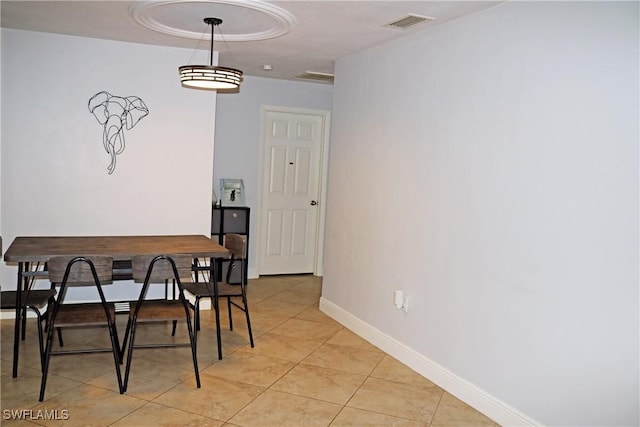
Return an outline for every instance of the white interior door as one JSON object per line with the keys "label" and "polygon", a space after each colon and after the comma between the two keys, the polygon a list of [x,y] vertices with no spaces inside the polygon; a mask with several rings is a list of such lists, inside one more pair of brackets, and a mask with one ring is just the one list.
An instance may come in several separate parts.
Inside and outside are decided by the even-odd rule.
{"label": "white interior door", "polygon": [[319,201],[321,178],[322,148],[325,130],[325,116],[321,113],[292,111],[263,108],[262,186],[260,220],[261,224],[259,268],[259,274],[279,274],[314,273],[317,255],[319,228]]}

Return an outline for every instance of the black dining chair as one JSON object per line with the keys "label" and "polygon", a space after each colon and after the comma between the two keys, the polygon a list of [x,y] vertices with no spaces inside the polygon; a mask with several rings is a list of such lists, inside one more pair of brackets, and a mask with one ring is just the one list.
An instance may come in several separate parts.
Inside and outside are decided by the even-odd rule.
{"label": "black dining chair", "polygon": [[[39,344],[39,348],[41,363],[41,369],[44,369],[44,345],[43,324],[46,320],[48,315],[48,309],[53,306],[54,298],[56,294],[55,289],[33,289],[29,288],[21,292],[20,317],[22,318],[17,321],[23,321],[22,326],[22,339],[25,340],[26,312],[27,309],[33,311],[36,316],[36,320]],[[17,307],[17,291],[2,291],[0,294],[0,309],[5,310],[11,310],[15,311]]]}
{"label": "black dining chair", "polygon": [[[113,258],[105,256],[60,256],[50,258],[47,264],[49,279],[54,285],[59,285],[58,295],[49,311],[48,325],[39,401],[43,401],[51,356],[58,355],[103,352],[112,352],[113,356],[119,389],[120,393],[124,393],[120,371],[121,353],[115,321],[115,305],[107,302],[102,287],[112,283]],[[53,341],[54,329],[81,328],[86,327],[108,327],[111,345],[109,348],[53,349]],[[98,302],[92,303],[64,303],[68,288],[77,286],[90,287],[95,287],[98,295]]]}
{"label": "black dining chair", "polygon": [[[215,296],[216,286],[217,284],[217,295],[218,299],[226,299],[230,330],[233,330],[233,325],[232,308],[235,307],[244,312],[247,325],[250,344],[253,349],[254,344],[246,292],[247,280],[245,272],[244,264],[246,260],[247,249],[246,238],[240,234],[226,234],[224,246],[230,252],[230,258],[227,271],[223,281],[216,281],[215,274],[214,278],[204,282],[193,282],[184,284],[184,288],[195,297],[195,301],[191,306],[195,314],[196,329],[200,330],[200,300],[203,298],[211,298],[213,309],[217,310],[219,306]],[[240,283],[236,284],[230,284],[234,271],[239,271]],[[223,358],[219,339],[218,344],[219,359]]]}
{"label": "black dining chair", "polygon": [[[201,387],[197,358],[196,336],[192,327],[191,310],[185,296],[183,286],[183,280],[191,281],[191,272],[192,256],[181,254],[137,256],[132,257],[132,266],[133,278],[136,283],[142,283],[142,288],[138,299],[130,310],[122,350],[127,349],[127,355],[123,389],[126,393],[128,385],[134,349],[149,348],[184,347],[190,347],[192,356],[197,388]],[[173,322],[172,336],[175,334],[175,326],[178,319],[185,319],[189,337],[189,342],[169,342],[136,344],[136,333],[140,324],[155,322]],[[156,283],[167,285],[167,280],[178,289],[178,299],[146,299],[151,284]]]}

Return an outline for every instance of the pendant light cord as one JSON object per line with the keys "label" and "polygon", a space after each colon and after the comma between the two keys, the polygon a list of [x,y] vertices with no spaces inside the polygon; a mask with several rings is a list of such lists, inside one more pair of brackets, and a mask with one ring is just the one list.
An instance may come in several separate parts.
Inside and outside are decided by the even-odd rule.
{"label": "pendant light cord", "polygon": [[193,51],[191,56],[188,61],[187,64],[191,64],[198,50],[198,48],[202,42],[206,33],[208,32],[207,30],[203,31],[197,44]]}
{"label": "pendant light cord", "polygon": [[232,50],[231,50],[225,37],[221,30],[219,28],[219,33],[221,37],[223,43],[225,47],[224,51],[226,56],[230,59],[230,62],[234,62],[234,58]]}

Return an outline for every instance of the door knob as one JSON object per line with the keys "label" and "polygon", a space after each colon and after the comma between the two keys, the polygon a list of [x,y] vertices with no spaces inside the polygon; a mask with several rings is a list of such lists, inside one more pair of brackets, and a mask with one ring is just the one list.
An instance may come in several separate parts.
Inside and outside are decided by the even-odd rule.
{"label": "door knob", "polygon": [[313,200],[310,202],[311,207],[312,206],[316,206],[317,205],[317,201]]}

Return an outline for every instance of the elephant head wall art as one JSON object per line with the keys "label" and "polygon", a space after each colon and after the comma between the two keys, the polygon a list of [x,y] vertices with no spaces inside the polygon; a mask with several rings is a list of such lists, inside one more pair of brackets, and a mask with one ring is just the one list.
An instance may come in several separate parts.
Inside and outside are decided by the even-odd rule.
{"label": "elephant head wall art", "polygon": [[89,99],[88,106],[89,110],[103,127],[103,140],[104,148],[110,156],[111,161],[107,168],[110,176],[114,171],[116,166],[116,156],[124,151],[125,145],[125,130],[131,130],[140,120],[148,115],[149,111],[143,100],[138,97],[134,96],[121,97],[112,95],[106,91],[102,91],[97,93]]}

